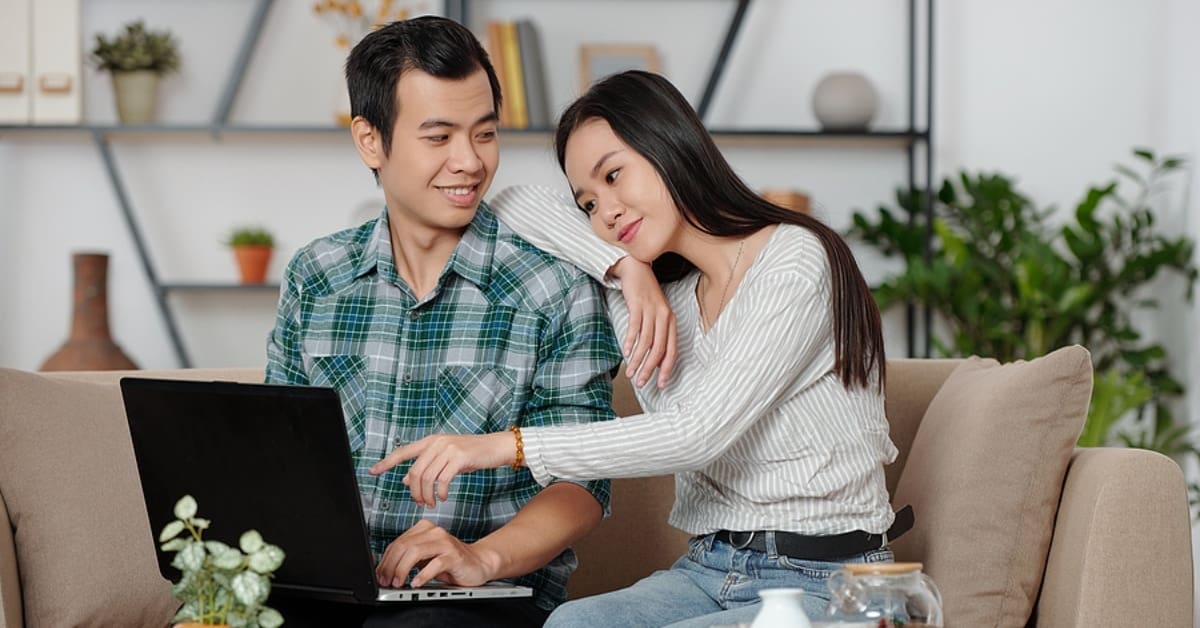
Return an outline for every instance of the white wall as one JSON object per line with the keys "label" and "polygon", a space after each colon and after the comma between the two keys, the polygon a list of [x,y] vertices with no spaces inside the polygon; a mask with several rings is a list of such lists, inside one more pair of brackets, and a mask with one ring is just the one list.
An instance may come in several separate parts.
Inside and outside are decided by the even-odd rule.
{"label": "white wall", "polygon": [[[160,276],[168,280],[232,280],[235,270],[220,238],[236,223],[260,222],[278,231],[282,246],[270,275],[277,278],[289,253],[307,241],[360,220],[364,205],[378,207],[380,195],[346,139],[340,136],[256,137],[215,141],[202,137],[158,138],[117,140],[115,154]],[[70,252],[83,249],[111,251],[110,306],[114,337],[142,367],[165,367],[177,364],[97,152],[84,136],[22,134],[0,140],[0,263],[23,272],[1,273],[0,365],[34,369],[65,337],[70,315]],[[867,21],[880,3],[852,3],[828,19],[794,3],[766,1],[751,13],[711,116],[720,125],[813,127],[807,95],[820,74],[837,67],[861,67],[875,80],[885,99],[876,122],[895,127],[904,122],[903,73],[903,13],[893,7],[886,23],[840,43],[828,27],[808,28],[807,45],[790,44],[798,30],[785,24],[817,24],[822,18],[843,31]],[[542,28],[554,108],[561,108],[578,93],[577,45],[582,42],[652,42],[659,47],[666,72],[697,101],[733,4],[729,1],[564,3],[516,1],[475,5],[477,28],[486,18],[535,15]],[[328,124],[341,82],[332,29],[309,11],[309,3],[278,2],[272,11],[233,112],[235,124]],[[162,84],[162,121],[201,124],[210,120],[252,6],[248,0],[218,0],[206,3],[164,3],[145,0],[82,2],[84,38],[90,43],[95,32],[113,33],[127,20],[142,16],[152,28],[170,27],[182,43],[183,70]],[[788,144],[731,147],[728,155],[755,187],[790,186],[809,190],[834,222],[845,224],[848,208],[872,206],[903,179],[903,152],[896,147],[836,146],[818,149]],[[274,300],[267,294],[188,293],[170,296],[196,365],[262,364],[264,336],[271,326]],[[562,186],[545,138],[509,137],[493,191],[520,181]],[[107,76],[85,68],[85,117],[93,123],[116,120]],[[902,319],[890,317],[892,353],[903,353]],[[662,39],[661,24],[682,21],[691,36]],[[823,49],[827,58],[801,65],[790,61],[797,55],[818,60]]]}
{"label": "white wall", "polygon": [[[1157,130],[1157,144],[1167,151],[1189,155],[1195,160],[1200,160],[1200,88],[1200,40],[1194,36],[1200,23],[1200,4],[1190,0],[1170,0],[1166,7],[1166,60],[1162,67],[1164,109],[1162,118]],[[1192,389],[1182,412],[1195,424],[1200,424],[1200,391],[1195,390],[1200,384],[1200,346],[1195,330],[1200,330],[1200,304],[1195,303],[1190,307],[1175,307],[1163,312],[1157,322],[1163,338],[1178,339],[1179,349],[1172,354],[1175,370],[1183,382]],[[1165,224],[1175,232],[1187,235],[1195,241],[1200,241],[1200,191],[1197,187],[1196,169],[1192,167],[1183,183],[1176,192],[1178,200],[1172,211],[1163,217]],[[1193,564],[1200,567],[1200,526],[1193,525]],[[1189,478],[1194,482],[1200,475],[1200,469],[1192,462],[1187,469]],[[1200,577],[1194,579],[1195,599],[1200,599]],[[1196,608],[1196,625],[1200,626],[1200,608]]]}
{"label": "white wall", "polygon": [[[1010,172],[1039,203],[1069,207],[1090,183],[1105,180],[1134,144],[1168,148],[1180,128],[1196,128],[1194,109],[1179,105],[1172,87],[1190,67],[1175,54],[1196,28],[1174,18],[1191,10],[1186,0],[1060,0],[1056,2],[964,0],[937,4],[936,170],[940,175],[965,168]],[[277,278],[289,252],[313,238],[350,224],[381,197],[343,136],[268,137],[216,141],[198,137],[119,140],[116,154],[159,272],[168,280],[233,280],[235,271],[220,238],[235,224],[256,221],[277,230],[282,246],[270,274]],[[114,336],[142,367],[173,367],[176,361],[95,149],[83,136],[9,135],[0,139],[0,308],[0,365],[34,369],[66,336],[70,304],[70,251],[98,249],[111,251],[111,314]],[[901,126],[905,120],[905,3],[876,0],[854,0],[838,3],[758,0],[748,16],[708,119],[720,127],[813,127],[810,90],[825,72],[849,67],[865,71],[883,95],[877,126]],[[576,94],[578,77],[576,46],[583,42],[652,42],[660,49],[665,72],[696,102],[733,4],[730,0],[565,2],[510,0],[474,4],[476,32],[486,17],[534,16],[541,27],[554,108],[561,108]],[[233,111],[235,123],[325,124],[337,99],[339,60],[331,28],[311,13],[309,2],[276,2]],[[163,83],[162,120],[199,123],[210,119],[251,8],[249,0],[213,0],[203,3],[108,0],[82,3],[85,46],[97,31],[112,33],[128,19],[144,16],[151,27],[170,27],[183,43],[183,71]],[[901,149],[867,145],[790,144],[724,145],[734,166],[754,187],[787,186],[809,191],[830,223],[845,228],[852,208],[868,209],[888,200],[905,173]],[[187,344],[199,366],[260,364],[274,306],[273,296],[210,294],[172,295]],[[493,192],[518,181],[563,185],[544,140],[508,137]],[[94,123],[114,120],[107,75],[85,68],[85,116]],[[904,354],[902,323],[895,314],[888,319],[888,348],[892,355]],[[868,277],[878,277],[891,267],[862,251]]]}

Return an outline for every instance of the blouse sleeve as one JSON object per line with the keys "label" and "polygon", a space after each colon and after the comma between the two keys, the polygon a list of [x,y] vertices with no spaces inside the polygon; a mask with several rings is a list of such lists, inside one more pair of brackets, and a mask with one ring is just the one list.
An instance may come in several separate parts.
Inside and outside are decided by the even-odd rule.
{"label": "blouse sleeve", "polygon": [[619,282],[606,276],[610,268],[620,259],[626,255],[624,251],[603,241],[593,233],[586,216],[566,197],[546,187],[524,185],[505,188],[487,203],[498,218],[507,224],[520,236],[539,248],[577,267],[607,287],[619,290]]}
{"label": "blouse sleeve", "polygon": [[527,462],[536,480],[544,485],[556,479],[579,479],[647,476],[703,469],[724,454],[760,417],[771,411],[778,402],[812,385],[832,368],[834,361],[827,280],[823,252],[818,261],[801,268],[775,269],[743,286],[709,334],[719,334],[716,350],[685,383],[675,378],[669,386],[682,387],[662,397],[658,410],[617,420],[574,427],[529,430],[524,437]]}

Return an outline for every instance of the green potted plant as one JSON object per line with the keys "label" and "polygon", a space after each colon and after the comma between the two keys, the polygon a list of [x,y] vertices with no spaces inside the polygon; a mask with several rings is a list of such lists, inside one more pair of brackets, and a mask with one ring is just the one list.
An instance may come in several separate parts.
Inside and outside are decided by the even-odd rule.
{"label": "green potted plant", "polygon": [[269,231],[261,227],[240,227],[233,230],[225,243],[233,249],[240,273],[241,282],[245,284],[259,284],[264,283],[274,245],[274,237]]}
{"label": "green potted plant", "polygon": [[218,541],[202,539],[202,533],[209,527],[210,521],[197,517],[197,502],[189,495],[185,495],[174,506],[176,519],[165,525],[159,536],[162,551],[177,553],[171,564],[182,572],[181,580],[173,586],[173,594],[184,604],[173,619],[177,628],[192,626],[228,626],[232,628],[276,628],[285,622],[279,612],[266,606],[272,574],[282,563],[286,555],[279,547],[264,542],[258,531],[250,530],[242,534],[236,548]]}
{"label": "green potted plant", "polygon": [[1087,189],[1071,214],[1050,221],[1051,209],[1040,209],[1004,175],[966,172],[945,180],[936,194],[931,250],[925,254],[924,191],[898,190],[897,211],[881,206],[874,216],[855,211],[849,236],[906,262],[904,270],[873,288],[881,309],[907,302],[927,306],[939,322],[940,333],[931,339],[937,353],[944,356],[982,355],[1004,361],[1035,358],[1059,347],[1077,342],[1090,350],[1096,372],[1088,417],[1079,446],[1125,445],[1152,449],[1174,457],[1200,456],[1186,420],[1176,420],[1169,402],[1183,393],[1183,384],[1170,373],[1166,344],[1147,341],[1133,320],[1136,313],[1157,308],[1164,291],[1151,283],[1168,272],[1182,278],[1182,298],[1190,302],[1199,273],[1194,260],[1194,244],[1188,237],[1176,237],[1156,227],[1153,207],[1163,178],[1181,169],[1180,157],[1160,157],[1147,150],[1133,151],[1141,167],[1117,166],[1120,179]]}
{"label": "green potted plant", "polygon": [[110,39],[101,34],[96,34],[96,42],[91,52],[91,59],[98,69],[111,72],[118,116],[122,123],[148,123],[154,120],[157,108],[157,85],[162,75],[178,70],[179,60],[177,43],[168,31],[152,31],[145,28],[143,21],[138,20],[125,25],[121,33]]}

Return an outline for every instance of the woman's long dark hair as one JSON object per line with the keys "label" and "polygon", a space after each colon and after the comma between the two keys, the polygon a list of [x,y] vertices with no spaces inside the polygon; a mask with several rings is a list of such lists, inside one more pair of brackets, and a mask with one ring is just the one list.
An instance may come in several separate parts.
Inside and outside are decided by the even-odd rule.
{"label": "woman's long dark hair", "polygon": [[[558,162],[565,172],[565,148],[570,134],[586,120],[603,118],[622,141],[648,160],[660,175],[685,220],[701,231],[719,237],[745,236],[771,224],[788,223],[806,228],[818,237],[827,253],[832,279],[832,314],[835,343],[835,369],[845,387],[870,385],[872,372],[878,371],[877,385],[882,389],[886,366],[879,309],[846,242],[835,231],[813,217],[777,206],[757,195],[734,173],[690,104],[669,81],[653,73],[633,70],[616,74],[598,82],[565,110],[559,121],[555,139]],[[661,283],[677,280],[692,270],[693,265],[677,254],[667,254],[654,261],[654,270]]]}

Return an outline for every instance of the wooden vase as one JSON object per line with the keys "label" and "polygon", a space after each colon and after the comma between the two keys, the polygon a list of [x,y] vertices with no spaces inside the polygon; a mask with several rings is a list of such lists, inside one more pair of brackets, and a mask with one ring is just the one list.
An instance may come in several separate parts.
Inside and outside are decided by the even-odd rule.
{"label": "wooden vase", "polygon": [[40,366],[41,371],[88,370],[121,370],[138,368],[113,340],[110,333],[107,303],[107,279],[108,255],[99,253],[77,253],[73,255],[74,289],[72,321],[68,340]]}

